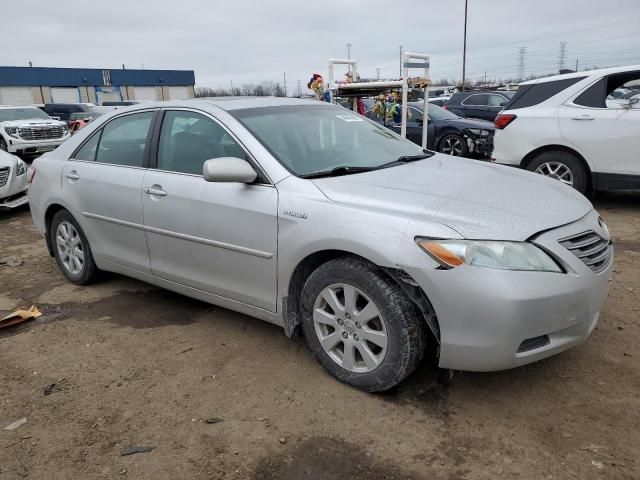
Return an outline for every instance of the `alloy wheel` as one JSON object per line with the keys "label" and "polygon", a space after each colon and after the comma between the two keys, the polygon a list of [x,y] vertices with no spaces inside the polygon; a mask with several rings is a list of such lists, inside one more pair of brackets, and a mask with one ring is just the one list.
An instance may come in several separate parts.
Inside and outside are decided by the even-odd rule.
{"label": "alloy wheel", "polygon": [[367,373],[376,369],[384,360],[387,350],[388,339],[386,325],[378,308],[368,296],[353,286],[346,284],[341,283],[328,286],[321,291],[314,304],[313,317],[314,326],[316,335],[323,349],[333,361],[348,371],[360,373]]}
{"label": "alloy wheel", "polygon": [[573,172],[571,170],[568,166],[560,162],[551,161],[540,164],[535,170],[536,173],[558,180],[567,185],[573,186],[574,180]]}
{"label": "alloy wheel", "polygon": [[441,151],[443,153],[455,156],[462,156],[464,150],[464,146],[461,139],[453,136],[448,137],[442,142]]}
{"label": "alloy wheel", "polygon": [[80,235],[74,226],[70,222],[64,221],[58,225],[56,232],[56,244],[59,257],[66,270],[73,275],[77,275],[82,272],[85,258]]}

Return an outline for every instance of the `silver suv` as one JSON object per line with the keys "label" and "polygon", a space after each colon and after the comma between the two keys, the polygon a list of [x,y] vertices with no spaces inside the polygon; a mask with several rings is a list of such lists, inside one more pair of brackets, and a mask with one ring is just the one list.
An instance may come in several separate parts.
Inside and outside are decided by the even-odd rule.
{"label": "silver suv", "polygon": [[367,391],[381,391],[396,385],[412,372],[426,353],[436,356],[443,368],[480,371],[505,369],[541,359],[580,343],[594,330],[606,292],[614,258],[609,233],[590,203],[572,188],[532,173],[428,152],[361,116],[326,103],[275,98],[247,99],[232,98],[147,104],[101,116],[51,154],[34,161],[29,194],[33,219],[66,278],[81,285],[97,279],[100,270],[117,272],[280,325],[289,336],[301,325],[311,350],[326,369],[341,380]]}

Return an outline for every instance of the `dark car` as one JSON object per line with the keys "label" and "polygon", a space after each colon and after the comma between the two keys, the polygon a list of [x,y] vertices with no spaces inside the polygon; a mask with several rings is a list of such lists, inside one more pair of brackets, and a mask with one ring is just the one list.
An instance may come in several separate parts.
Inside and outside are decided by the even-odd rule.
{"label": "dark car", "polygon": [[[491,122],[480,120],[462,118],[430,102],[428,111],[429,119],[427,148],[455,156],[486,158],[490,156],[493,149],[494,126]],[[407,138],[420,146],[422,140],[423,110],[423,102],[409,102],[408,107]],[[395,123],[385,125],[399,134],[401,129],[400,125]],[[373,112],[368,112],[367,117],[380,123]]]}
{"label": "dark car", "polygon": [[469,92],[455,93],[444,106],[444,108],[459,116],[467,118],[476,118],[489,121],[493,121],[497,115],[509,102],[515,93],[514,91],[473,91]]}
{"label": "dark car", "polygon": [[58,118],[60,120],[68,122],[72,113],[86,112],[95,107],[93,104],[87,103],[47,103],[42,108],[49,116]]}

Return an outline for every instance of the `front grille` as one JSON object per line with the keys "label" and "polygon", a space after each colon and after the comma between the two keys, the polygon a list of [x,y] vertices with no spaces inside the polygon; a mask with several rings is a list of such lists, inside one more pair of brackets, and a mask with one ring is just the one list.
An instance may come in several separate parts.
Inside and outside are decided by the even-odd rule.
{"label": "front grille", "polygon": [[608,265],[612,255],[612,250],[611,241],[603,238],[592,230],[559,240],[559,243],[569,250],[594,272],[598,273],[604,270]]}
{"label": "front grille", "polygon": [[2,167],[4,168],[0,168],[0,187],[5,186],[7,182],[9,174],[9,167]]}
{"label": "front grille", "polygon": [[19,135],[22,139],[29,140],[36,140],[57,139],[63,137],[65,132],[62,126],[37,126],[35,127],[20,127],[18,130]]}

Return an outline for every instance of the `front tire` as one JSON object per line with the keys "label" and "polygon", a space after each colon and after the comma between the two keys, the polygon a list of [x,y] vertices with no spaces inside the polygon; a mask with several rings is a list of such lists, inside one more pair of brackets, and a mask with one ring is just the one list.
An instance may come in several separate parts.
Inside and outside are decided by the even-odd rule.
{"label": "front tire", "polygon": [[459,157],[466,157],[468,153],[468,147],[465,139],[460,135],[451,133],[444,136],[440,141],[438,145],[438,152]]}
{"label": "front tire", "polygon": [[584,167],[578,158],[569,152],[559,151],[549,151],[538,154],[527,166],[527,170],[558,180],[584,194],[587,189],[587,173]]}
{"label": "front tire", "polygon": [[345,257],[329,261],[322,265],[309,276],[303,289],[301,301],[301,312],[303,330],[311,351],[327,371],[340,380],[359,389],[370,392],[387,390],[397,385],[418,366],[424,355],[426,340],[424,321],[417,308],[397,285],[374,266],[361,259],[350,257]]}
{"label": "front tire", "polygon": [[94,261],[89,244],[84,233],[75,218],[66,210],[60,210],[53,217],[49,233],[56,261],[60,269],[67,279],[73,283],[80,285],[85,285],[93,282],[97,279],[99,271]]}

